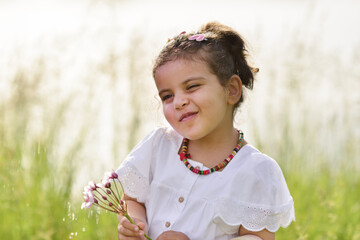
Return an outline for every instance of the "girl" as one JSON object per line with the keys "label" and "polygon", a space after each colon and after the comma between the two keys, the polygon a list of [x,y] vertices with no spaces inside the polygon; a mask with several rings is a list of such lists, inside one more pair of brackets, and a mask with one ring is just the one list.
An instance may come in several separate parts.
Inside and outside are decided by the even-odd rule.
{"label": "girl", "polygon": [[234,128],[233,121],[236,110],[243,101],[243,88],[252,89],[255,70],[247,64],[244,42],[240,35],[230,28],[218,23],[208,23],[196,33],[182,33],[169,41],[156,60],[153,70],[153,76],[162,102],[164,115],[172,128],[159,128],[153,131],[135,147],[117,171],[124,188],[129,213],[135,220],[139,227],[132,224],[125,218],[119,216],[118,239],[143,239],[144,232],[154,239],[186,239],[197,240],[228,239],[274,239],[279,226],[286,227],[295,219],[293,201],[280,168],[276,162],[247,143],[242,132]]}

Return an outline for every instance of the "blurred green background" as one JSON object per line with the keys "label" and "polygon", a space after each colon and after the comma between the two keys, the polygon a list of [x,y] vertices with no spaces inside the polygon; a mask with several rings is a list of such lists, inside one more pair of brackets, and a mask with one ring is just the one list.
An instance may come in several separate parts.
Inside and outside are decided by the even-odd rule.
{"label": "blurred green background", "polygon": [[359,159],[360,121],[360,19],[358,15],[360,4],[356,1],[260,1],[126,1],[104,0],[60,1],[0,1],[0,239],[116,239],[117,218],[112,214],[94,209],[89,211],[80,210],[83,186],[90,180],[99,181],[105,171],[116,169],[131,148],[154,127],[165,125],[151,73],[152,61],[167,39],[183,31],[194,31],[205,22],[215,20],[231,26],[242,34],[247,41],[254,65],[260,68],[254,90],[246,93],[246,100],[236,117],[236,125],[244,131],[248,142],[277,160],[283,171],[295,202],[296,220],[288,228],[278,230],[277,239],[360,239],[360,163]]}

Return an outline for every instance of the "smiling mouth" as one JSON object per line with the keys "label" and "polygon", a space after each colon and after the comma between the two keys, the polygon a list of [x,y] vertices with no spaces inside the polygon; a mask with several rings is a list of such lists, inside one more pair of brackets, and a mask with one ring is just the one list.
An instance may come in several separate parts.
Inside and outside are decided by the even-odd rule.
{"label": "smiling mouth", "polygon": [[186,113],[182,115],[181,116],[179,121],[182,122],[190,120],[194,118],[197,114],[197,112],[188,112],[190,113]]}

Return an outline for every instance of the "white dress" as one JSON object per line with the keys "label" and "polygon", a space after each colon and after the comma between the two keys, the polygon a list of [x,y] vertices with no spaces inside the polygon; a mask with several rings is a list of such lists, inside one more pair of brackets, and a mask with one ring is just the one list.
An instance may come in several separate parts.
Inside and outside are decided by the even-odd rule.
{"label": "white dress", "polygon": [[[179,158],[178,151],[182,142],[182,137],[170,128],[158,128],[152,132],[135,147],[117,170],[118,175],[126,194],[145,204],[150,237],[155,240],[162,232],[170,230],[183,232],[192,240],[230,239],[236,237],[240,225],[251,231],[259,231],[265,229],[275,233],[280,226],[286,227],[295,219],[293,199],[290,194],[280,167],[275,161],[248,144],[242,147],[229,164],[220,172],[215,172],[208,175],[198,175],[190,171]],[[200,163],[189,159],[189,161],[194,167],[199,166],[202,171],[208,169]]]}

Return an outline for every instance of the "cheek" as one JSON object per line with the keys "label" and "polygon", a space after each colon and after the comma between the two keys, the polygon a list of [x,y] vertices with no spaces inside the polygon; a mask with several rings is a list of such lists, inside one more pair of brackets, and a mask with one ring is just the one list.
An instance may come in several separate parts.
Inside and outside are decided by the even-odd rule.
{"label": "cheek", "polygon": [[170,106],[172,105],[167,104],[163,104],[163,112],[165,117],[167,121],[169,121],[174,118],[174,112],[172,107]]}
{"label": "cheek", "polygon": [[207,94],[200,95],[196,97],[197,101],[197,104],[205,108],[214,110],[218,109],[216,107],[222,106],[226,104],[227,100],[227,99],[224,92],[219,90],[217,92],[213,91],[210,96],[206,93]]}

